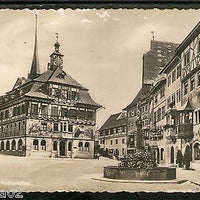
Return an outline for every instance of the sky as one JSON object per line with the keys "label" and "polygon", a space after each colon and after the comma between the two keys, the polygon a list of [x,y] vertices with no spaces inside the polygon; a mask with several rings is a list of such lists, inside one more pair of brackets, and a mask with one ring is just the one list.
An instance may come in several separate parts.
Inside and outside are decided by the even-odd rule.
{"label": "sky", "polygon": [[[200,20],[200,10],[179,10],[175,9],[171,10],[165,10],[153,9],[149,10],[137,9],[107,9],[109,10],[102,9],[98,10],[92,9],[79,10],[63,9],[56,10],[37,10],[38,18],[38,48],[40,68],[43,73],[46,70],[50,55],[54,49],[53,45],[55,42],[55,33],[59,33],[60,52],[64,54],[64,70],[85,87],[89,89],[91,95],[96,102],[105,107],[97,112],[97,126],[100,127],[105,120],[112,114],[119,112],[129,104],[137,93],[141,86],[142,70],[142,55],[149,50],[152,37],[152,30],[155,34],[155,40],[180,43]],[[0,35],[1,41],[0,45],[1,49],[0,58],[0,95],[11,90],[17,78],[22,76],[26,77],[30,69],[33,55],[34,37],[34,12],[27,9],[23,10],[12,10],[6,9],[0,11]]]}

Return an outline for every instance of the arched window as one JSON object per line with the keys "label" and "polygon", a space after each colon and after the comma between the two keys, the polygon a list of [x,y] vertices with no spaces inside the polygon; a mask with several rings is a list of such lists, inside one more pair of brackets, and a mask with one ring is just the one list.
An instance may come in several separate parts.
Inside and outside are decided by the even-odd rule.
{"label": "arched window", "polygon": [[72,149],[72,142],[68,142],[68,151],[71,151]]}
{"label": "arched window", "polygon": [[89,142],[86,142],[85,145],[85,151],[89,151]]}
{"label": "arched window", "polygon": [[83,143],[81,142],[79,142],[78,147],[79,147],[79,151],[83,151]]}
{"label": "arched window", "polygon": [[22,150],[22,143],[23,145],[22,139],[19,139],[18,144],[18,150]]}
{"label": "arched window", "polygon": [[164,148],[161,148],[161,160],[164,160]]}
{"label": "arched window", "polygon": [[4,150],[4,141],[1,141],[1,150]]}
{"label": "arched window", "polygon": [[54,141],[53,144],[53,151],[57,151],[57,141]]}
{"label": "arched window", "polygon": [[11,149],[14,150],[16,150],[16,143],[14,139],[12,142],[12,144]]}
{"label": "arched window", "polygon": [[194,148],[193,146],[194,150],[194,160],[200,160],[200,144],[199,143],[195,143]]}
{"label": "arched window", "polygon": [[41,148],[42,150],[46,150],[46,142],[47,141],[43,140],[41,142]]}
{"label": "arched window", "polygon": [[34,139],[33,144],[34,150],[39,150],[38,141],[39,140]]}
{"label": "arched window", "polygon": [[157,163],[161,162],[160,161],[160,152],[158,147],[157,149]]}
{"label": "arched window", "polygon": [[6,150],[10,150],[10,142],[8,140],[6,143]]}

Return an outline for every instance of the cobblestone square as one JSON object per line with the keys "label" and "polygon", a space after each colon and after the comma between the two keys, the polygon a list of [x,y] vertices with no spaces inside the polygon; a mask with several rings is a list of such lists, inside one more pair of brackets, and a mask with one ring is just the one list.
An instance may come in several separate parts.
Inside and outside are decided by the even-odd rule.
{"label": "cobblestone square", "polygon": [[[42,158],[33,158],[9,156],[5,155],[0,155],[0,161],[1,165],[0,169],[0,174],[1,178],[0,183],[0,190],[11,190],[15,189],[25,191],[90,191],[94,192],[99,191],[99,192],[108,191],[112,192],[121,191],[135,192],[136,191],[148,191],[153,192],[157,191],[172,192],[178,192],[182,191],[187,192],[199,192],[200,188],[199,186],[188,181],[184,183],[180,184],[152,184],[130,183],[104,182],[105,181],[92,180],[92,178],[97,178],[103,176],[103,167],[110,165],[117,165],[117,161],[101,157],[100,160],[77,159],[73,159],[58,158],[54,159]],[[187,171],[178,169],[177,172],[178,179],[190,179],[194,181],[199,179],[197,175],[200,171]],[[194,176],[190,176],[193,172]]]}

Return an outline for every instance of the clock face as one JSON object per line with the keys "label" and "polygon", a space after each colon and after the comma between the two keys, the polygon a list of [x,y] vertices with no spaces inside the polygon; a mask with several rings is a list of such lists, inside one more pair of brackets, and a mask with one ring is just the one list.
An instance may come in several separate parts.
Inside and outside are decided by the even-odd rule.
{"label": "clock face", "polygon": [[53,55],[52,58],[52,64],[58,66],[62,66],[63,62],[63,60],[61,56],[59,56]]}

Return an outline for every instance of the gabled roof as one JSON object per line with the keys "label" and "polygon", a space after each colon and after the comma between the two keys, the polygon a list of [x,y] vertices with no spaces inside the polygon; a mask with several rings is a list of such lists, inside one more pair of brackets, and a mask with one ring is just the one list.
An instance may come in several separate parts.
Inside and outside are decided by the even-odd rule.
{"label": "gabled roof", "polygon": [[142,100],[143,99],[148,95],[150,91],[151,85],[147,84],[144,84],[137,94],[133,100],[128,106],[124,108],[124,110],[128,110],[128,109],[133,107],[137,105],[138,101],[138,100]]}
{"label": "gabled roof", "polygon": [[126,125],[127,118],[117,118],[121,115],[121,111],[120,113],[117,113],[110,116],[101,127],[99,130],[100,131],[105,130],[111,128],[113,128]]}

